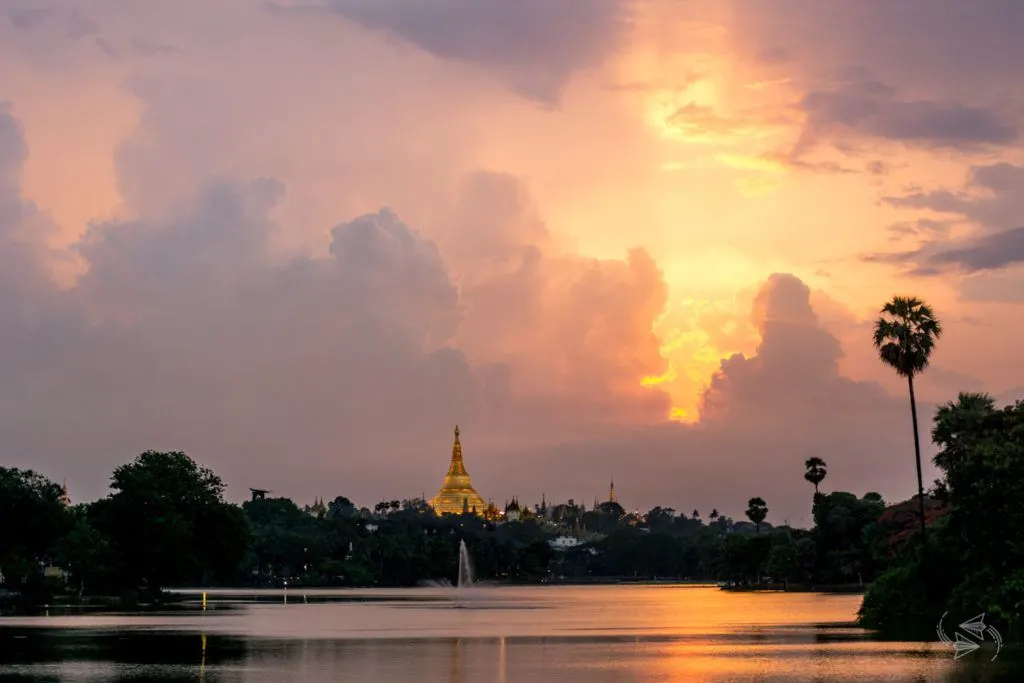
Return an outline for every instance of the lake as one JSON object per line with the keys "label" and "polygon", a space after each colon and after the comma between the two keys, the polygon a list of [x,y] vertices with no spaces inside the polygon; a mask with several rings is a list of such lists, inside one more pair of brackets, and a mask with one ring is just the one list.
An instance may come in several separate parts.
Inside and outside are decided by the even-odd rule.
{"label": "lake", "polygon": [[861,596],[788,593],[731,593],[711,587],[659,586],[558,586],[477,588],[458,594],[446,589],[362,590],[210,591],[205,612],[198,593],[189,593],[187,605],[173,612],[134,614],[51,614],[37,617],[0,617],[0,682],[161,681],[316,683],[330,681],[446,683],[591,683],[857,681],[1007,682],[1024,680],[1024,664],[1018,652],[1005,648],[993,662],[994,649],[983,648],[954,661],[952,650],[940,643],[885,642],[852,625]]}

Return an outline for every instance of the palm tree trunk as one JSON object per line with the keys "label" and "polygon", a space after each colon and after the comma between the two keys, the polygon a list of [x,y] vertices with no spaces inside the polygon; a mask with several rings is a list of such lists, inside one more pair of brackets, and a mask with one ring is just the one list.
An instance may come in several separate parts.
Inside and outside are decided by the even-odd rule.
{"label": "palm tree trunk", "polygon": [[919,502],[920,526],[923,541],[926,535],[925,512],[925,508],[919,434],[913,378],[913,375],[908,375],[908,381],[912,416],[914,440]]}

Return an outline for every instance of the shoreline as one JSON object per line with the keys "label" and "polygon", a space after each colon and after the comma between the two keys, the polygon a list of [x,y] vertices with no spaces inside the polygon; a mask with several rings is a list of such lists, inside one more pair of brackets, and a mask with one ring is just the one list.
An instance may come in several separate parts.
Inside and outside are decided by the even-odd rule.
{"label": "shoreline", "polygon": [[[430,588],[426,586],[296,586],[287,587],[269,586],[236,586],[174,587],[163,590],[158,599],[128,600],[114,595],[97,595],[74,599],[69,596],[57,596],[50,602],[31,606],[6,604],[0,611],[1,616],[17,616],[38,614],[52,610],[88,613],[107,612],[111,613],[191,610],[201,603],[204,594],[223,608],[224,599],[232,595],[275,596],[293,594],[297,600],[309,599],[319,602],[335,591],[339,593],[402,591]],[[713,581],[658,579],[624,580],[552,581],[533,583],[485,582],[488,587],[551,587],[616,586],[705,588],[737,593],[786,593],[863,594],[869,586],[859,584],[847,585],[758,584],[735,586]]]}
{"label": "shoreline", "polygon": [[870,584],[832,584],[824,585],[802,584],[766,584],[730,585],[722,584],[718,587],[725,592],[770,592],[803,593],[846,594],[865,594],[870,587]]}

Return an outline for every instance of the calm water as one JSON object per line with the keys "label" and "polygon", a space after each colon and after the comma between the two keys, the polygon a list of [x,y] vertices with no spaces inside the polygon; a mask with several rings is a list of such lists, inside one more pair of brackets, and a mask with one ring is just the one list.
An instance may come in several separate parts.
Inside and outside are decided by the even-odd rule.
{"label": "calm water", "polygon": [[768,593],[752,594],[727,593],[705,587],[593,587],[479,588],[457,599],[448,591],[433,589],[355,591],[211,592],[207,612],[194,607],[168,614],[70,615],[0,619],[0,681],[167,681],[313,683],[332,681],[446,683],[494,682],[507,683],[656,683],[662,681],[723,683],[810,681],[940,681],[950,683],[1024,681],[1024,661],[1007,648],[991,663],[992,651],[977,651],[955,662],[949,649],[938,643],[882,642],[851,626],[860,596]]}

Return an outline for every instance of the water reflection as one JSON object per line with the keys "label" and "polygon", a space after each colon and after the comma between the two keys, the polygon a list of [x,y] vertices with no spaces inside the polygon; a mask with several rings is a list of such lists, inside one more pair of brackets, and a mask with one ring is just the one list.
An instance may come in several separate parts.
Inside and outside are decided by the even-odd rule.
{"label": "water reflection", "polygon": [[821,645],[812,643],[812,633],[803,644],[760,638],[745,643],[703,643],[696,639],[683,642],[623,639],[480,639],[321,641],[267,641],[162,633],[93,633],[70,637],[52,632],[36,632],[30,639],[35,645],[17,651],[14,659],[4,640],[0,682],[38,683],[56,681],[202,681],[211,683],[260,682],[315,683],[335,680],[441,683],[498,682],[558,680],[573,683],[645,683],[652,680],[721,683],[812,681],[939,681],[947,683],[1000,683],[1021,680],[1021,669],[1006,662],[963,661],[954,664],[945,652],[902,644],[869,642]]}
{"label": "water reflection", "polygon": [[523,605],[459,611],[434,603],[434,607],[412,610],[404,603],[320,604],[298,602],[252,605],[241,610],[208,611],[205,615],[80,616],[78,621],[50,619],[0,620],[0,682],[35,683],[73,681],[201,681],[205,683],[317,683],[329,681],[448,683],[561,681],[567,683],[647,683],[651,681],[697,681],[711,683],[874,681],[881,682],[1000,683],[1024,680],[1024,663],[1016,652],[1006,649],[995,663],[982,658],[953,661],[950,652],[939,644],[882,642],[836,619],[845,610],[856,610],[856,602],[801,596],[739,599],[712,591],[697,593],[627,589],[575,593],[556,590],[529,596],[544,609],[522,610]]}

